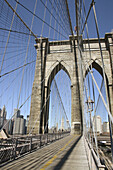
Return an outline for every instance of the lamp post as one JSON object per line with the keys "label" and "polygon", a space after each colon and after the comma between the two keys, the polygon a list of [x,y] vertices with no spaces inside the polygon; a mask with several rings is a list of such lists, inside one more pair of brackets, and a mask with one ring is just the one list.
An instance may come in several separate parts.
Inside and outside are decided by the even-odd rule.
{"label": "lamp post", "polygon": [[90,95],[88,99],[86,102],[88,109],[89,114],[90,112],[90,137],[91,135],[92,124],[91,117],[91,113],[93,110],[93,106],[94,102],[95,101],[91,100]]}

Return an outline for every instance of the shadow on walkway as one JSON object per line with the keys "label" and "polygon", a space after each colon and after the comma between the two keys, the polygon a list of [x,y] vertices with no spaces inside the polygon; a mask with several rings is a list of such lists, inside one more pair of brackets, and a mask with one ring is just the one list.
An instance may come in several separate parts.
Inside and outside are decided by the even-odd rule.
{"label": "shadow on walkway", "polygon": [[71,153],[78,142],[80,140],[81,136],[77,139],[77,140],[71,147],[68,151],[60,161],[54,168],[54,170],[56,170],[61,169],[64,164],[66,161],[67,159],[68,161],[68,158]]}

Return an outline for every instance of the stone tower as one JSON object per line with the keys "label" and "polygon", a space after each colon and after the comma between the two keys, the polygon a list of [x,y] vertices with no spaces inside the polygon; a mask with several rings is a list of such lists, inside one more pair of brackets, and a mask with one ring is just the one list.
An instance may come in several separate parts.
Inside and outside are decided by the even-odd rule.
{"label": "stone tower", "polygon": [[[69,40],[49,42],[47,38],[36,39],[36,45],[35,45],[37,52],[37,57],[36,64],[34,81],[32,89],[31,104],[29,121],[28,126],[28,133],[36,134],[41,133],[47,133],[48,131],[49,106],[49,102],[50,90],[51,83],[55,75],[62,69],[67,73],[71,81],[71,133],[81,134],[83,130],[83,109],[82,105],[83,101],[82,84],[80,77],[80,66],[78,49],[77,44],[77,36],[71,37],[70,35]],[[92,65],[102,76],[102,67],[100,54],[98,42],[98,39],[94,39],[86,40],[88,39],[83,40],[81,37],[81,44],[82,51],[84,56],[88,56],[82,58],[82,63],[87,63],[83,69],[83,78],[85,78],[88,70],[88,66]],[[113,48],[110,44],[112,40],[112,34],[105,34],[105,38],[100,39],[102,47],[104,59],[105,69],[107,80],[108,91],[109,97],[109,101],[111,113],[113,114],[113,72],[112,60]],[[91,46],[91,51],[92,61],[90,58],[89,53],[87,49],[89,42]]]}

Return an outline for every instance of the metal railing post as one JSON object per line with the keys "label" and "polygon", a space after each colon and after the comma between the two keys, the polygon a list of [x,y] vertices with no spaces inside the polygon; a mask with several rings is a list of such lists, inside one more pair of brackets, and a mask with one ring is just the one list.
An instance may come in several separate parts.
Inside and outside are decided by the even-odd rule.
{"label": "metal railing post", "polygon": [[48,133],[47,135],[47,145],[48,143]]}
{"label": "metal railing post", "polygon": [[32,148],[32,136],[30,139],[29,151],[31,152]]}
{"label": "metal railing post", "polygon": [[14,146],[14,160],[16,157],[17,145],[17,139],[15,139]]}
{"label": "metal railing post", "polygon": [[41,147],[41,142],[42,144],[41,139],[41,134],[40,137],[40,149]]}

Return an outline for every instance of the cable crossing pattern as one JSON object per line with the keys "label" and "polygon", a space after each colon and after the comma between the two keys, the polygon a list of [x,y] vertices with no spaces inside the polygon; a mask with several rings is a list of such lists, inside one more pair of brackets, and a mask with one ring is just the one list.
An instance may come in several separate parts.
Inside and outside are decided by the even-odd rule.
{"label": "cable crossing pattern", "polygon": [[[98,145],[101,137],[109,138],[110,147],[106,145],[110,153],[108,156],[111,162],[113,161],[113,141],[112,137],[113,111],[113,65],[112,61],[113,51],[113,33],[106,33],[105,38],[101,38],[98,21],[98,17],[96,13],[95,1],[91,0],[88,3],[84,0],[76,0],[71,2],[68,0],[41,0],[29,1],[27,3],[21,0],[1,0],[0,7],[0,90],[0,133],[4,132],[8,138],[10,136],[11,146],[7,155],[7,160],[17,157],[22,154],[31,150],[37,143],[37,148],[49,143],[48,141],[59,139],[69,133],[79,135],[83,135],[86,146],[90,146],[91,153],[100,166],[102,162],[101,156],[102,148]],[[90,24],[90,18],[91,18],[95,28],[93,28],[96,34],[96,38],[90,38],[90,28],[92,28]],[[0,153],[2,156],[1,163],[5,161],[4,155],[6,146],[0,141],[2,148],[0,149]],[[92,168],[92,162],[87,153],[89,167]],[[107,158],[106,157],[103,164],[111,168],[106,162]],[[19,155],[17,153],[17,148],[19,148]],[[10,151],[13,149],[13,153]]]}

